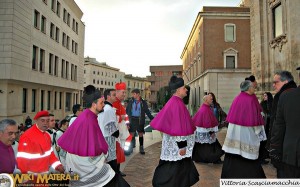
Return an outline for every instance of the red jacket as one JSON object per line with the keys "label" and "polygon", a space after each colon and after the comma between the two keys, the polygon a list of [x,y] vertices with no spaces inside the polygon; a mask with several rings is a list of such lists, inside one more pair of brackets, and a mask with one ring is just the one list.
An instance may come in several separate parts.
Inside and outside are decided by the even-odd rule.
{"label": "red jacket", "polygon": [[127,114],[126,113],[125,107],[124,107],[121,102],[117,97],[116,100],[113,104],[113,107],[116,108],[116,115],[117,115],[119,120],[118,122],[119,124],[122,120],[122,116],[125,115],[125,123],[129,123],[129,119]]}
{"label": "red jacket", "polygon": [[48,132],[43,132],[39,130],[36,124],[29,129],[20,137],[17,156],[17,164],[22,173],[47,173],[49,170],[50,165],[55,168],[61,164],[55,155],[51,146],[51,138]]}

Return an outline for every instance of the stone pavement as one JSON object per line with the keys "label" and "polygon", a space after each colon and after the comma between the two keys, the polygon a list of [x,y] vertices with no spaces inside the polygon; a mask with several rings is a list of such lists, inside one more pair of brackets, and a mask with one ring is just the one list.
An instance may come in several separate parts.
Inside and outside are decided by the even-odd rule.
{"label": "stone pavement", "polygon": [[[121,169],[126,175],[125,180],[133,187],[152,187],[152,179],[155,169],[158,164],[160,155],[161,143],[161,135],[158,131],[153,131],[145,134],[145,150],[146,154],[142,155],[138,153],[138,149],[136,147],[133,154],[126,158],[126,163],[121,165]],[[197,186],[206,187],[219,187],[219,181],[221,173],[222,164],[203,164],[195,163],[196,167],[200,175],[200,181],[192,187],[199,187]],[[276,172],[271,163],[263,166],[267,178],[276,178]],[[220,143],[223,144],[226,134],[226,128],[223,128],[218,134],[217,136]],[[137,147],[138,147],[138,139],[137,137]]]}

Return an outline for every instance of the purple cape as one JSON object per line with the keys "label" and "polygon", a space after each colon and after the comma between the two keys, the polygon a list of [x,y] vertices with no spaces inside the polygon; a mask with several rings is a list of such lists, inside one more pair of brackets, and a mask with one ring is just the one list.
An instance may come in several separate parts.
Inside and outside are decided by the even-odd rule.
{"label": "purple cape", "polygon": [[90,110],[86,108],[76,119],[73,123],[63,134],[58,140],[58,145],[63,149],[72,154],[80,156],[98,156],[102,154],[102,153],[106,154],[108,150],[108,145],[105,140],[98,124],[97,115]]}
{"label": "purple cape", "polygon": [[196,128],[192,124],[190,115],[185,105],[184,104],[182,99],[176,96],[172,96],[170,99],[162,109],[155,117],[151,122],[150,125],[155,129],[162,132],[172,136],[185,136],[193,134]]}
{"label": "purple cape", "polygon": [[192,119],[193,125],[204,128],[212,128],[216,126],[218,126],[218,122],[211,109],[210,106],[206,105],[207,104],[202,104],[201,106],[195,115]]}
{"label": "purple cape", "polygon": [[226,120],[230,123],[231,123],[243,126],[249,126],[247,127],[253,126],[257,126],[264,125],[264,121],[261,114],[262,110],[262,109],[257,99],[255,94],[251,95],[245,92],[241,92],[234,100],[229,110]]}

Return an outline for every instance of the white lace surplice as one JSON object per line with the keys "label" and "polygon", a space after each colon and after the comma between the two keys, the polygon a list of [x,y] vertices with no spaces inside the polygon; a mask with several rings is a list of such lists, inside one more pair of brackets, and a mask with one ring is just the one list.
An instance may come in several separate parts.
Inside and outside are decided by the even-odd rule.
{"label": "white lace surplice", "polygon": [[[218,126],[212,128],[208,128],[196,127],[195,136],[195,142],[203,144],[206,143],[211,144],[215,142],[216,142],[216,133],[218,130]],[[209,133],[210,132],[215,132],[215,136],[212,137]]]}
{"label": "white lace surplice", "polygon": [[247,127],[229,123],[226,136],[222,149],[227,153],[237,154],[242,156],[243,157],[248,159],[255,160],[258,158],[259,152],[260,141],[266,140],[266,136],[264,128],[264,126]]}
{"label": "white lace surplice", "polygon": [[[193,135],[185,136],[171,136],[167,134],[164,133],[163,136],[160,160],[171,161],[175,161],[180,160],[184,158],[191,157],[194,144],[195,137],[193,133]],[[180,155],[179,154],[179,148],[177,144],[177,142],[181,142],[182,141],[187,141],[186,154],[182,156]]]}

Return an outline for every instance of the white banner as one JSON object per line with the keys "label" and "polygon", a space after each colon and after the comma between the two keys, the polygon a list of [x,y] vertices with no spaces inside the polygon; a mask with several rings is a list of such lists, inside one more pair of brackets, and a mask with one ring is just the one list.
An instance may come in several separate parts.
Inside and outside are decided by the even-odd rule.
{"label": "white banner", "polygon": [[220,179],[220,187],[287,187],[300,186],[300,179]]}

